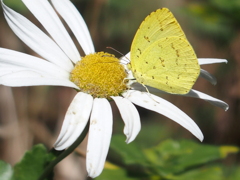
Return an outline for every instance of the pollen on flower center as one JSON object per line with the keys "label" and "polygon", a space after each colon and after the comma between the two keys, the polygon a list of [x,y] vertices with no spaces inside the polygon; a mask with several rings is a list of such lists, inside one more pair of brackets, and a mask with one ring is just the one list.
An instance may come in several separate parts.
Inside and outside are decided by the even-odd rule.
{"label": "pollen on flower center", "polygon": [[119,59],[117,59],[114,55],[107,53],[101,52],[97,52],[99,53],[90,54],[84,57],[77,63],[72,71],[70,76],[70,80],[76,84],[80,89],[83,92],[90,94],[94,97],[102,98],[106,98],[110,99],[110,96],[117,96],[127,89],[126,80],[127,75],[123,66],[119,63]]}

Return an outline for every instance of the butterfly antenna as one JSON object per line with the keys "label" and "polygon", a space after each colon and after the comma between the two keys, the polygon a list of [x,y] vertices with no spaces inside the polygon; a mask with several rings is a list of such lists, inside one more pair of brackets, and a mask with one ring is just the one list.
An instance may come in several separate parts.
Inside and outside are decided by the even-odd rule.
{"label": "butterfly antenna", "polygon": [[121,58],[120,61],[126,61],[124,62],[128,64],[130,61],[124,54],[117,50],[112,47],[107,47],[105,48],[111,49],[120,54],[121,55],[123,55],[121,56],[126,58]]}

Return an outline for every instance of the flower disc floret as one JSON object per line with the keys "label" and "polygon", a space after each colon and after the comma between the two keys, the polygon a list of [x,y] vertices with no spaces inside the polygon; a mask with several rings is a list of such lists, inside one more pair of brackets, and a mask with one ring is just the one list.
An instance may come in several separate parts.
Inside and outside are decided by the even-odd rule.
{"label": "flower disc floret", "polygon": [[76,63],[76,64],[70,75],[70,80],[76,84],[80,89],[83,92],[90,94],[94,97],[101,98],[106,98],[110,99],[110,96],[116,96],[120,95],[123,91],[127,89],[127,84],[126,86],[127,81],[126,79],[127,75],[123,66],[115,56],[111,54],[103,52],[97,52],[99,53],[90,54],[82,58],[82,60]]}

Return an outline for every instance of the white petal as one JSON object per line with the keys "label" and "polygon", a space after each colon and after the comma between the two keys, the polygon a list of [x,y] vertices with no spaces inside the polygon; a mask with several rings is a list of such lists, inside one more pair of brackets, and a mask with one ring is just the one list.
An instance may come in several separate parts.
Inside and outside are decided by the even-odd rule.
{"label": "white petal", "polygon": [[125,55],[127,59],[130,59],[130,52]]}
{"label": "white petal", "polygon": [[54,77],[59,77],[67,79],[69,79],[69,74],[67,71],[63,70],[57,66],[49,62],[39,58],[29,55],[15,51],[2,48],[0,48],[0,65],[3,64],[14,67],[22,67],[27,68],[30,70],[36,71],[48,74],[53,76]]}
{"label": "white petal", "polygon": [[9,8],[4,4],[2,0],[1,1],[5,17],[9,25],[16,35],[25,43],[32,49],[37,53],[44,58],[57,65],[63,69],[69,72],[70,72],[73,67],[73,66],[70,60],[56,44],[56,43],[45,34],[37,27],[27,19],[18,13]]}
{"label": "white petal", "polygon": [[[130,52],[124,56],[123,55],[120,59],[120,63],[123,64],[124,67],[126,72],[127,72],[127,78],[125,78],[129,80],[129,87],[133,82],[137,82],[135,80],[135,76],[134,78],[132,71],[129,69],[128,65],[130,62]],[[132,81],[133,79],[134,81]]]}
{"label": "white petal", "polygon": [[120,59],[121,64],[122,64],[126,65],[130,63],[130,52],[124,56],[123,55]]}
{"label": "white petal", "polygon": [[171,119],[179,124],[188,130],[194,135],[201,141],[203,140],[203,135],[201,131],[194,121],[182,111],[177,107],[169,102],[159,97],[149,93],[132,90],[130,90],[123,93],[123,96],[133,102],[133,103],[138,105],[144,108],[154,111],[163,115]]}
{"label": "white petal", "polygon": [[215,77],[205,70],[201,69],[200,72],[200,77],[201,77],[209,81],[211,84],[216,85],[217,83],[217,81]]}
{"label": "white petal", "polygon": [[221,63],[225,63],[229,62],[225,59],[210,58],[198,58],[199,64],[202,65],[208,64]]}
{"label": "white petal", "polygon": [[52,0],[52,2],[54,6],[59,13],[60,14],[71,29],[81,46],[85,53],[87,55],[95,52],[92,40],[89,32],[85,22],[80,14],[73,4],[68,0]]}
{"label": "white petal", "polygon": [[53,78],[47,74],[44,74],[40,72],[37,72],[29,70],[20,70],[12,73],[5,74],[0,77],[1,80],[6,79],[12,79],[19,78],[17,79],[24,78],[29,78],[27,77],[35,78],[35,77],[39,78],[43,77],[41,78]]}
{"label": "white petal", "polygon": [[27,7],[32,13],[39,21],[44,27],[52,37],[66,54],[73,62],[76,62],[80,60],[80,56],[72,40],[61,22],[59,18],[50,4],[47,0],[22,0]]}
{"label": "white petal", "polygon": [[0,62],[0,77],[6,75],[14,73],[23,71],[27,71],[28,69],[27,68],[17,67],[8,66],[2,65]]}
{"label": "white petal", "polygon": [[0,84],[7,86],[13,87],[28,86],[37,86],[41,85],[56,86],[62,86],[69,87],[77,89],[79,89],[79,87],[77,86],[72,82],[70,80],[53,77],[45,76],[45,75],[38,72],[30,71],[21,71],[17,72],[5,75],[0,77]]}
{"label": "white petal", "polygon": [[68,147],[76,141],[76,140],[80,135],[84,129],[89,119],[90,114],[92,107],[93,101],[93,97],[90,95],[85,93],[79,92],[74,98],[69,107],[66,114],[61,131],[55,144],[54,143],[54,148],[57,150],[62,150]]}
{"label": "white petal", "polygon": [[86,161],[87,171],[89,176],[93,178],[99,175],[102,171],[103,170],[106,158],[109,148],[112,132],[112,116],[111,107],[109,103],[106,99],[102,98],[95,98],[94,100],[92,112],[90,120],[90,125],[88,141],[87,150]]}
{"label": "white petal", "polygon": [[112,97],[114,96],[110,97],[114,100],[120,112],[122,118],[125,124],[124,131],[124,133],[127,137],[126,142],[129,143],[133,141],[135,139],[139,132],[141,128],[141,124],[139,114],[135,106],[127,99],[120,97]]}
{"label": "white petal", "polygon": [[226,111],[227,111],[229,107],[228,104],[223,101],[220,100],[215,98],[203,93],[196,90],[192,90],[194,89],[190,90],[188,94],[182,95],[184,96],[198,98],[205,100],[214,105],[224,109]]}

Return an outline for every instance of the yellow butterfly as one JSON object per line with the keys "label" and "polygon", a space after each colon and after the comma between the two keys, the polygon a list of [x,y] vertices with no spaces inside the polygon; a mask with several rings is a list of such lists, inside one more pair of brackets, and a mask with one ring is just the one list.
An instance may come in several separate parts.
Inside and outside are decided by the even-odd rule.
{"label": "yellow butterfly", "polygon": [[169,93],[178,94],[185,94],[189,92],[199,75],[200,69],[197,58],[193,49],[187,39],[179,24],[171,12],[167,8],[163,8],[149,14],[141,24],[132,42],[130,56],[131,61],[129,67],[132,71],[134,76],[139,83],[159,89]]}

